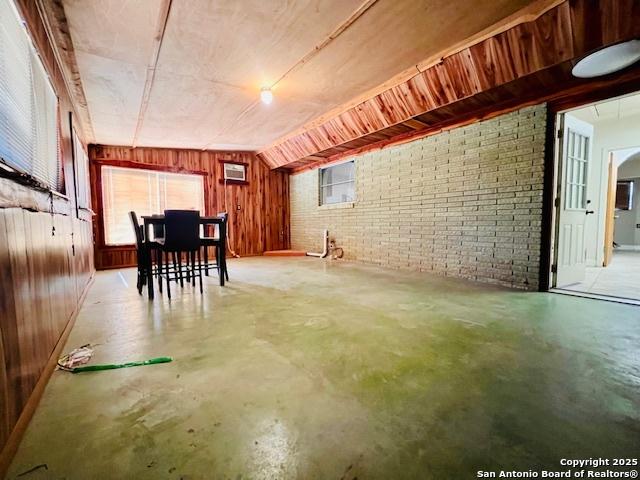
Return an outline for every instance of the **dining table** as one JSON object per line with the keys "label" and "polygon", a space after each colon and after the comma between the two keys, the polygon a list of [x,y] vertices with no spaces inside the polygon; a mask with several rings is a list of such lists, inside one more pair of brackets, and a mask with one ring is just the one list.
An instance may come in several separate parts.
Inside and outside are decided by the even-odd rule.
{"label": "dining table", "polygon": [[[147,261],[146,272],[147,278],[148,296],[150,300],[154,298],[153,273],[152,266],[152,257],[150,253],[154,245],[154,241],[150,233],[150,227],[155,225],[164,226],[165,220],[164,215],[161,214],[157,215],[143,215],[142,217],[144,224],[144,239],[145,247],[149,253],[146,257]],[[226,223],[225,219],[218,216],[201,216],[199,222],[205,232],[208,226],[218,226],[218,231],[221,236],[226,234]]]}

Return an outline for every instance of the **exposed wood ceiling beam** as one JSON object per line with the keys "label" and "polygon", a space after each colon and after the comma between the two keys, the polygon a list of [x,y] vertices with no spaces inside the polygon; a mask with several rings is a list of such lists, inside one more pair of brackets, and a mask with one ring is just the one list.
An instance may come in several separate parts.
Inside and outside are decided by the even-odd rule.
{"label": "exposed wood ceiling beam", "polygon": [[132,145],[135,149],[144,122],[144,118],[148,107],[156,71],[161,48],[171,7],[172,0],[163,0],[158,18],[152,53],[147,69],[146,78],[141,104],[134,135]]}
{"label": "exposed wood ceiling beam", "polygon": [[422,114],[490,90],[579,57],[592,50],[610,44],[640,36],[640,25],[632,20],[640,15],[640,3],[633,0],[566,0],[530,22],[522,23],[445,58],[439,63],[414,76],[406,82],[391,88],[329,120],[259,153],[273,168],[282,167],[304,158],[400,123]]}
{"label": "exposed wood ceiling beam", "polygon": [[[576,104],[563,105],[568,101],[575,101],[579,97],[597,94],[605,98],[636,92],[640,81],[640,65],[611,78],[607,77],[585,81],[575,79],[571,82],[556,82],[565,74],[571,70],[573,63],[569,61],[537,76],[520,87],[523,95],[513,95],[514,87],[504,86],[494,90],[491,94],[492,102],[483,102],[472,97],[460,102],[462,104],[469,103],[469,108],[461,105],[455,109],[464,113],[457,115],[443,115],[445,119],[431,124],[419,130],[414,130],[392,136],[378,141],[329,154],[324,153],[306,157],[287,166],[291,173],[299,173],[325,165],[343,161],[347,158],[390,147],[399,145],[477,122],[485,120],[529,106],[547,102],[553,103],[556,111],[574,108]],[[555,81],[558,89],[549,89],[541,97],[538,90],[528,88],[534,84],[550,84]]]}

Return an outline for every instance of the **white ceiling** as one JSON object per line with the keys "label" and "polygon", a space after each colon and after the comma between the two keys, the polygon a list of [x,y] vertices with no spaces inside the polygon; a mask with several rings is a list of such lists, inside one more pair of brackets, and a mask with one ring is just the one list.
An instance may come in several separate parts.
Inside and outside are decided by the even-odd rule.
{"label": "white ceiling", "polygon": [[635,94],[627,96],[616,98],[571,111],[571,115],[589,123],[594,124],[605,121],[618,120],[622,120],[626,118],[640,114],[640,94]]}
{"label": "white ceiling", "polygon": [[[173,0],[150,90],[148,107],[141,121],[136,144],[142,146],[257,150],[382,83],[423,60],[487,28],[525,6],[531,0],[378,0],[346,30],[308,61],[285,76],[274,88],[274,103],[268,106],[257,103],[260,87],[274,83],[348,19],[365,0]],[[97,144],[133,145],[150,64],[154,56],[154,41],[164,0],[63,0]]]}

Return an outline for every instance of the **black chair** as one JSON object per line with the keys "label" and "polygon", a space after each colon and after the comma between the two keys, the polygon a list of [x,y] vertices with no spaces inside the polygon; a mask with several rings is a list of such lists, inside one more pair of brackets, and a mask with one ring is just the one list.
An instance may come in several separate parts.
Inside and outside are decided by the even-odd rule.
{"label": "black chair", "polygon": [[[152,226],[154,239],[160,239],[164,238],[164,225],[154,223]],[[154,217],[161,218],[164,216],[155,214],[150,216]]]}
{"label": "black chair", "polygon": [[[157,261],[159,254],[158,243],[157,245],[156,240],[162,240],[164,237],[164,224],[153,223],[152,226],[154,242],[153,242],[151,250],[148,254],[156,253],[156,266],[159,262]],[[159,276],[159,272],[157,266],[153,270],[157,279]],[[163,218],[163,215],[159,214],[153,214],[152,217]]]}
{"label": "black chair", "polygon": [[143,287],[146,285],[147,277],[147,270],[149,267],[149,253],[144,240],[144,227],[139,224],[136,213],[130,210],[129,214],[135,234],[136,242],[137,266],[137,287],[139,294],[142,294]]}
{"label": "black chair", "polygon": [[226,233],[228,216],[227,212],[222,212],[217,214],[217,218],[221,219],[221,223],[215,225],[217,227],[217,236],[214,231],[214,236],[204,236],[200,238],[201,244],[203,248],[204,256],[204,264],[205,275],[208,276],[209,270],[211,267],[208,260],[208,247],[215,247],[215,252],[216,262],[215,267],[218,271],[220,279],[220,285],[224,287],[224,281],[229,279],[226,262]]}
{"label": "black chair", "polygon": [[[160,292],[162,292],[163,275],[167,282],[167,293],[170,300],[171,296],[170,285],[172,272],[174,277],[172,281],[179,282],[183,287],[185,275],[195,287],[195,277],[199,278],[200,293],[203,291],[202,276],[200,265],[200,238],[199,234],[200,216],[198,211],[186,210],[164,210],[164,238],[155,239],[159,247],[158,264],[159,274],[158,279]],[[183,254],[186,258],[186,265],[182,264]],[[172,266],[170,262],[170,254],[172,258]]]}

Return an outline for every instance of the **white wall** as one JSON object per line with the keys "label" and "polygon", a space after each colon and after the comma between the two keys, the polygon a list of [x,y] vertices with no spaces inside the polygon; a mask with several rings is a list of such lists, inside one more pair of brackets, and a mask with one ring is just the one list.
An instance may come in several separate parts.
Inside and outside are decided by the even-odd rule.
{"label": "white wall", "polygon": [[587,190],[587,196],[591,201],[588,209],[596,211],[594,215],[588,215],[585,225],[586,259],[588,266],[602,266],[604,255],[604,229],[606,209],[606,203],[608,172],[608,161],[609,153],[616,150],[636,147],[640,147],[640,115],[634,115],[619,119],[612,119],[593,123],[594,127],[594,137],[592,155],[592,161],[590,166]]}
{"label": "white wall", "polygon": [[635,246],[640,245],[640,229],[636,227],[640,222],[640,153],[632,156],[619,166],[618,173],[618,180],[634,180],[634,186],[633,199],[632,203],[633,207],[631,210],[620,210],[616,211],[616,215],[614,235],[614,240],[618,245]]}
{"label": "white wall", "polygon": [[640,177],[640,152],[630,156],[623,160],[618,169],[618,179],[628,179],[633,178]]}

